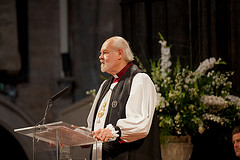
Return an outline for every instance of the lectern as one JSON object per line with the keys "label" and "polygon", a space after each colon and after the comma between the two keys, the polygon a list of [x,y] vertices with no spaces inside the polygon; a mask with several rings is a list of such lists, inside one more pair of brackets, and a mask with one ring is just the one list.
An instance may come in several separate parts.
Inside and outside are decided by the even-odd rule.
{"label": "lectern", "polygon": [[58,122],[57,122],[41,125],[17,129],[14,130],[14,132],[19,133],[23,135],[31,137],[33,140],[33,159],[36,159],[36,154],[37,150],[36,145],[39,141],[47,142],[48,145],[54,145],[54,148],[56,148],[56,159],[59,160],[72,160],[72,159],[70,155],[70,148],[74,146],[83,146],[92,144],[96,144],[97,146],[97,141],[95,140],[87,129],[81,127],[77,127],[68,123],[60,121]]}

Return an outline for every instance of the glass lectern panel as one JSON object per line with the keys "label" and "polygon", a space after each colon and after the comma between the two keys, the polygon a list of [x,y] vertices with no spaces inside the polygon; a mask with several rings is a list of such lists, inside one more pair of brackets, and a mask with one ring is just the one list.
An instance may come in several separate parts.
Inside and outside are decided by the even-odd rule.
{"label": "glass lectern panel", "polygon": [[33,157],[35,157],[34,155],[35,151],[39,152],[52,151],[54,150],[56,152],[55,156],[57,160],[61,159],[64,160],[74,160],[69,156],[71,147],[82,146],[84,146],[97,143],[96,142],[96,140],[92,137],[91,132],[86,129],[82,127],[77,127],[68,123],[60,121],[60,122],[51,123],[47,124],[29,127],[17,129],[14,130],[14,132],[19,133],[23,135],[28,136],[33,138]]}
{"label": "glass lectern panel", "polygon": [[77,127],[73,125],[71,125],[65,122],[59,121],[61,122],[50,123],[48,124],[29,127],[19,129],[15,129],[14,131],[21,134],[31,137],[35,136],[36,139],[44,141],[49,143],[53,143],[56,142],[56,131],[57,129],[58,133],[59,142],[64,145],[71,146],[78,146],[92,144],[96,142],[96,140],[90,135],[90,131],[87,130],[83,128]]}

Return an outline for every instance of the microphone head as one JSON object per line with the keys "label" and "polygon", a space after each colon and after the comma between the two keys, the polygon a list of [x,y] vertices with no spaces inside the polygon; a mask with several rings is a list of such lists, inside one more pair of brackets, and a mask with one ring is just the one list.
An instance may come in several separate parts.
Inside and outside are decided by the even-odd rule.
{"label": "microphone head", "polygon": [[70,91],[70,87],[68,86],[66,87],[51,97],[50,99],[52,102],[64,95],[68,93]]}

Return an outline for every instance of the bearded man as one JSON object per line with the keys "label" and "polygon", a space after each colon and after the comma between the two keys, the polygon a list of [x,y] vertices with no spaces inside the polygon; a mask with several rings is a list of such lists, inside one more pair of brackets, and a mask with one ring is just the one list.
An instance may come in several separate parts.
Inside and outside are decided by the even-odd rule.
{"label": "bearded man", "polygon": [[96,146],[92,146],[93,149],[91,158],[101,160],[160,160],[161,158],[159,141],[158,126],[157,120],[155,112],[155,108],[158,103],[156,90],[151,78],[134,64],[133,63],[134,57],[128,43],[124,38],[117,36],[107,39],[102,45],[99,58],[101,65],[101,71],[106,72],[112,76],[102,83],[95,98],[94,102],[88,117],[88,127],[92,129],[94,138],[100,142],[97,146],[97,151],[95,150]]}

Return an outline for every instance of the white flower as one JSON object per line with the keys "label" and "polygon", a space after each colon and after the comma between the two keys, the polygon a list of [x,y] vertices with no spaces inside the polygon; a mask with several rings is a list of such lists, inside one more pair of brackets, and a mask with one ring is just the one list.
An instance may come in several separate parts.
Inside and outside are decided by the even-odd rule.
{"label": "white flower", "polygon": [[163,57],[164,56],[167,58],[171,58],[167,56],[170,56],[170,48],[168,47],[161,47],[161,52]]}
{"label": "white flower", "polygon": [[202,62],[201,62],[199,66],[195,72],[195,73],[199,73],[201,76],[205,74],[207,70],[208,70],[214,67],[214,65],[216,61],[217,60],[213,57],[214,58],[207,59]]}
{"label": "white flower", "polygon": [[229,99],[232,104],[237,106],[239,110],[240,108],[240,98],[236,96],[232,95],[229,95],[224,98]]}
{"label": "white flower", "polygon": [[161,45],[161,75],[164,79],[167,75],[167,73],[171,72],[171,69],[170,69],[172,62],[171,64],[170,57],[171,59],[170,49],[171,48],[167,47],[167,42],[165,41],[159,41],[159,42]]}
{"label": "white flower", "polygon": [[226,101],[221,97],[218,97],[213,95],[209,96],[210,95],[205,95],[201,97],[200,102],[206,106],[210,109],[214,111],[219,111],[223,109],[228,107],[228,105]]}
{"label": "white flower", "polygon": [[[159,103],[158,103],[159,105],[158,104],[159,108],[165,108],[166,105],[165,105],[165,98],[161,96],[161,94],[160,93],[157,94],[157,99]],[[160,106],[159,106],[160,105]]]}
{"label": "white flower", "polygon": [[228,123],[228,120],[226,118],[214,115],[214,114],[205,113],[204,115],[203,113],[203,119],[212,121],[218,123],[222,125],[224,125],[224,123]]}
{"label": "white flower", "polygon": [[160,40],[159,42],[162,46],[166,47],[167,41],[164,41]]}

